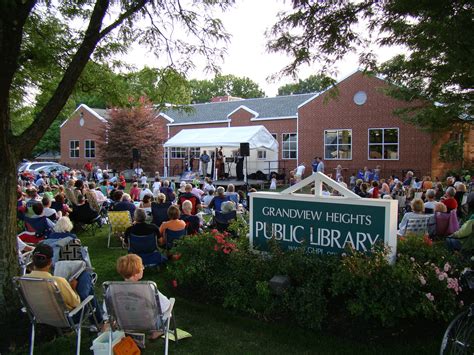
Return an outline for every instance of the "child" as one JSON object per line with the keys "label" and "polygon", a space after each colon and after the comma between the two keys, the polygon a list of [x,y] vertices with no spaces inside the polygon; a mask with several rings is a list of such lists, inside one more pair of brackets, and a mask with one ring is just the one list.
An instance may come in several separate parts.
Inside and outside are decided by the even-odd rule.
{"label": "child", "polygon": [[355,174],[356,173],[352,173],[352,175],[350,177],[350,188],[352,189],[354,188],[356,184],[356,179],[357,181]]}
{"label": "child", "polygon": [[[123,277],[125,281],[129,281],[136,282],[143,278],[144,265],[143,267],[142,259],[137,255],[135,254],[129,254],[118,258],[116,268],[118,273]],[[158,293],[157,301],[161,309],[161,313],[165,313],[169,308],[171,304],[168,298],[159,292]],[[156,330],[151,332],[149,339],[158,339],[164,333]],[[166,319],[159,318],[157,321],[157,328],[161,327],[161,321],[166,321]]]}
{"label": "child", "polygon": [[276,174],[272,174],[272,177],[270,185],[270,190],[276,190],[277,186]]}
{"label": "child", "polygon": [[335,167],[336,173],[336,181],[338,181],[339,182],[342,178],[342,169],[343,169],[341,165],[337,165],[336,169]]}

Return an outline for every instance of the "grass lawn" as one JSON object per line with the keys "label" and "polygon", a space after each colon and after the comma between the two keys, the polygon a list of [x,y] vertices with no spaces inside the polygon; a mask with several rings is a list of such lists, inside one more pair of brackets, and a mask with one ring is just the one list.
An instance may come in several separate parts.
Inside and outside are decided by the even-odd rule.
{"label": "grass lawn", "polygon": [[[350,335],[345,334],[333,335],[300,329],[282,321],[270,323],[250,318],[249,316],[233,313],[215,305],[204,304],[178,297],[175,306],[176,323],[178,327],[191,333],[193,337],[182,341],[177,345],[170,341],[170,353],[183,354],[279,354],[287,353],[318,354],[433,354],[438,352],[444,325],[435,326],[431,330],[420,329],[381,336],[368,336],[364,333],[356,337],[357,329],[352,332],[349,324]],[[97,294],[102,300],[102,282],[109,280],[121,280],[115,269],[115,260],[127,252],[122,249],[106,249],[107,225],[94,235],[80,234],[83,244],[88,246],[93,265],[98,273]],[[75,350],[75,334],[54,338],[51,332],[43,331],[49,340],[45,340],[38,336],[35,354],[73,354]],[[29,329],[8,329],[1,334],[10,337],[16,348],[15,353],[28,353]],[[170,297],[174,295],[174,290],[165,281],[166,271],[146,270],[143,279],[156,281],[162,293]],[[144,353],[149,354],[161,353],[164,348],[162,339],[154,342],[147,341]],[[82,342],[82,353],[90,354],[89,348],[95,335],[84,330]]]}

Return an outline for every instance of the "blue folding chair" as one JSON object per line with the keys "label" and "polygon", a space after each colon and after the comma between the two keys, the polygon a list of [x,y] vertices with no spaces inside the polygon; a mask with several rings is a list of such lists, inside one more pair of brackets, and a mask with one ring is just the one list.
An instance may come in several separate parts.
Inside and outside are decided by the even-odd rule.
{"label": "blue folding chair", "polygon": [[169,250],[173,248],[176,240],[178,240],[182,237],[186,235],[186,228],[183,229],[178,231],[173,231],[169,229],[166,229],[164,233],[165,234],[166,242],[166,249]]}
{"label": "blue folding chair", "polygon": [[141,236],[130,234],[129,239],[129,244],[128,253],[132,253],[140,256],[145,267],[151,267],[158,266],[165,263],[167,260],[166,256],[161,255],[157,248],[156,235],[152,234]]}
{"label": "blue folding chair", "polygon": [[214,220],[216,227],[216,229],[220,231],[221,232],[226,231],[232,221],[236,219],[237,215],[235,210],[225,213],[224,213],[216,211],[215,213]]}

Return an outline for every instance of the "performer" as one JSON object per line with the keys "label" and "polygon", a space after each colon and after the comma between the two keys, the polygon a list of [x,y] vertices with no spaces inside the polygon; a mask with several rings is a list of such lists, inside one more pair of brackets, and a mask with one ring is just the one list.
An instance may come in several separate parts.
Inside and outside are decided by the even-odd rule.
{"label": "performer", "polygon": [[201,162],[202,172],[204,178],[207,176],[208,166],[210,159],[209,155],[208,155],[206,150],[204,150],[202,155],[200,157]]}
{"label": "performer", "polygon": [[218,171],[218,178],[221,179],[225,177],[225,171],[224,156],[222,150],[222,146],[217,150],[216,155],[217,153],[216,160],[216,167]]}
{"label": "performer", "polygon": [[236,170],[237,180],[241,181],[244,180],[243,167],[244,157],[240,155],[240,150],[237,151],[236,162]]}

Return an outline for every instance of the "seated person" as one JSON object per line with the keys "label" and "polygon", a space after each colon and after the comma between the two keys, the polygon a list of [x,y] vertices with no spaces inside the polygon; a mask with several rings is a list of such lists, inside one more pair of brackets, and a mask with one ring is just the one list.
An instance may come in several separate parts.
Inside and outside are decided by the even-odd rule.
{"label": "seated person", "polygon": [[217,188],[217,196],[215,196],[212,200],[209,205],[209,209],[213,209],[220,212],[222,203],[230,200],[230,196],[225,196],[225,192],[224,188],[220,186],[220,187]]}
{"label": "seated person", "polygon": [[167,180],[166,179],[163,183],[163,185],[160,189],[160,193],[163,193],[166,197],[166,201],[170,202],[171,204],[175,199],[176,198],[175,194],[170,186],[170,182]]}
{"label": "seated person", "polygon": [[132,202],[131,197],[129,194],[125,193],[124,192],[121,198],[121,201],[115,204],[113,210],[116,211],[129,211],[132,221],[133,221],[134,216],[134,212],[136,208],[135,204]]}
{"label": "seated person", "polygon": [[151,203],[151,207],[152,219],[153,223],[159,227],[160,227],[163,222],[169,220],[167,212],[169,207],[171,206],[171,203],[166,200],[166,195],[162,193],[159,193],[157,197],[157,201]]}
{"label": "seated person", "polygon": [[400,236],[405,236],[408,221],[410,220],[417,219],[425,219],[428,217],[427,216],[424,212],[424,204],[422,200],[420,199],[413,199],[411,203],[411,206],[412,212],[409,212],[405,213],[399,226],[399,230],[397,234]]}
{"label": "seated person", "polygon": [[[123,277],[124,281],[130,281],[135,282],[140,281],[143,277],[144,266],[143,265],[142,260],[138,255],[134,254],[127,254],[129,255],[122,256],[117,260],[117,264],[116,268],[118,273]],[[156,300],[160,307],[161,313],[165,313],[169,308],[171,304],[168,298],[162,294],[158,290],[158,299]],[[157,331],[152,331],[148,339],[157,339],[163,335],[163,332]],[[161,327],[160,320],[159,318],[157,321],[158,322],[157,327]],[[164,318],[163,321],[167,321]]]}
{"label": "seated person", "polygon": [[83,195],[79,194],[77,197],[77,205],[74,206],[71,214],[70,215],[71,220],[75,222],[84,223],[90,223],[99,216],[98,212],[93,210],[88,203]]}
{"label": "seated person", "polygon": [[73,239],[77,238],[77,236],[71,232],[73,228],[73,225],[68,216],[62,216],[56,223],[53,229],[53,231],[48,237],[48,239],[60,239],[68,237],[75,238]]}
{"label": "seated person", "polygon": [[160,245],[166,245],[166,230],[168,229],[172,231],[180,231],[186,228],[186,223],[182,220],[180,220],[180,212],[179,207],[175,205],[171,205],[168,209],[168,216],[169,220],[162,223],[159,229],[161,237],[160,240]]}
{"label": "seated person", "polygon": [[57,212],[61,212],[62,215],[66,215],[72,212],[72,210],[65,202],[65,195],[62,193],[58,193],[54,198],[54,200],[51,205],[51,208],[55,209]]}
{"label": "seated person", "polygon": [[455,188],[451,186],[446,189],[445,197],[441,199],[442,203],[446,205],[448,212],[452,210],[457,209],[458,205],[458,204],[455,198],[456,192]]}
{"label": "seated person", "polygon": [[446,245],[449,250],[454,251],[459,251],[464,250],[473,252],[474,248],[474,214],[471,215],[469,220],[465,221],[459,230],[446,238]]}
{"label": "seated person", "polygon": [[143,201],[141,201],[139,207],[144,209],[148,217],[149,216],[151,215],[152,207],[151,209],[152,204],[153,196],[147,194],[147,195],[144,196]]}
{"label": "seated person", "polygon": [[145,196],[150,195],[148,196],[153,196],[153,192],[149,189],[149,184],[147,183],[145,183],[143,189],[140,193],[139,196],[139,200],[141,201],[143,200]]}
{"label": "seated person", "polygon": [[134,182],[132,185],[132,187],[130,190],[130,195],[133,201],[140,201],[140,193],[141,189],[138,186],[138,182]]}
{"label": "seated person", "polygon": [[[34,214],[30,217],[33,218],[39,218],[44,216],[44,207],[42,203],[41,202],[37,202],[31,206]],[[46,217],[47,224],[50,229],[53,229],[55,225],[55,223],[51,220],[47,218]]]}
{"label": "seated person", "polygon": [[199,198],[195,195],[192,192],[192,188],[193,188],[191,184],[186,184],[185,187],[185,192],[181,193],[178,198],[178,202],[177,202],[181,209],[182,209],[182,205],[184,201],[189,201],[192,203],[192,207],[191,214],[194,216],[201,207],[201,202]]}
{"label": "seated person", "polygon": [[436,203],[437,203],[435,200],[436,193],[434,189],[428,189],[426,192],[425,196],[426,198],[425,207],[425,211],[430,212],[428,211],[434,212]]}
{"label": "seated person", "polygon": [[227,188],[227,193],[226,191],[225,196],[228,196],[230,200],[234,202],[236,206],[239,204],[239,197],[238,193],[235,192],[235,187],[233,184],[229,184]]}
{"label": "seated person", "polygon": [[[54,279],[60,291],[60,293],[68,310],[71,310],[78,306],[82,301],[90,295],[94,295],[94,290],[91,273],[87,270],[82,272],[77,279],[74,279],[69,282],[64,278],[51,275],[49,271],[52,265],[53,251],[52,247],[48,245],[40,243],[38,244],[33,252],[33,263],[34,269],[28,276],[30,277],[44,279]],[[95,317],[99,323],[103,323],[103,318],[101,310],[95,298],[92,301],[92,305],[95,309]]]}
{"label": "seated person", "polygon": [[209,208],[208,207],[208,206],[214,197],[214,192],[216,192],[212,189],[208,191],[208,194],[204,195],[203,199],[202,200],[202,207],[204,208],[204,212],[208,214],[211,213]]}
{"label": "seated person", "polygon": [[187,200],[183,202],[182,207],[182,213],[180,219],[184,221],[186,225],[186,226],[187,235],[193,235],[198,233],[199,231],[200,226],[201,222],[198,216],[194,215],[192,215],[192,209],[193,207],[191,201]]}
{"label": "seated person", "polygon": [[52,204],[50,199],[47,195],[42,198],[42,203],[44,208],[43,213],[44,217],[45,216],[52,221],[55,222],[62,216],[62,212],[57,212],[55,209],[51,208],[51,204]]}
{"label": "seated person", "polygon": [[[150,223],[146,223],[146,214],[145,210],[141,208],[137,208],[134,213],[134,219],[135,223],[131,226],[127,228],[125,232],[124,239],[126,244],[128,245],[129,238],[131,234],[138,236],[146,236],[152,234],[154,234],[157,240],[157,242],[160,235],[160,231],[158,227],[154,224]],[[151,253],[156,250],[150,250]]]}
{"label": "seated person", "polygon": [[119,203],[121,200],[124,193],[123,191],[118,189],[115,189],[110,192],[110,203],[109,210],[115,210],[115,205]]}

